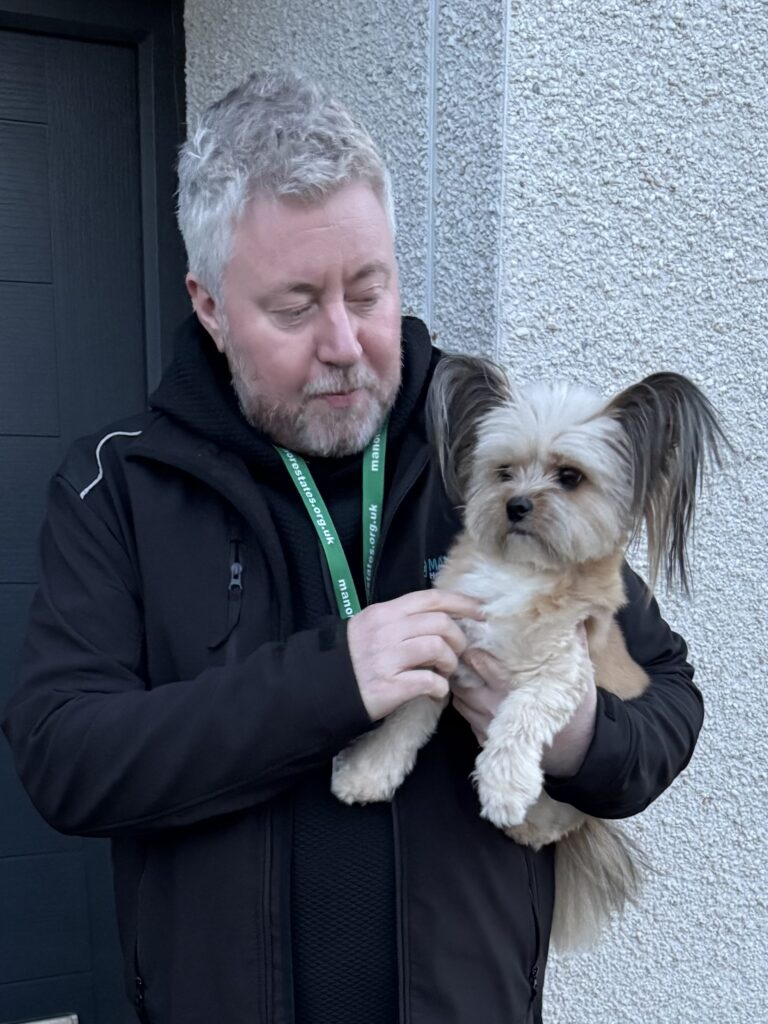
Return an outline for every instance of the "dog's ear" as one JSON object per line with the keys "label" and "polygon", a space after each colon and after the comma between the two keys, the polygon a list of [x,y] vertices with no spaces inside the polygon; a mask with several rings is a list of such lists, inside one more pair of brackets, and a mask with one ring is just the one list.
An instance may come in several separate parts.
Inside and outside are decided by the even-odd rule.
{"label": "dog's ear", "polygon": [[633,476],[632,514],[636,532],[645,521],[647,537],[651,589],[663,563],[668,586],[677,579],[687,592],[689,584],[687,540],[693,526],[696,494],[700,489],[707,466],[712,463],[722,467],[721,448],[730,448],[711,403],[687,377],[673,373],[657,373],[624,390],[609,403],[606,413],[621,423],[626,442],[625,455],[628,459]]}
{"label": "dog's ear", "polygon": [[484,416],[510,398],[510,387],[505,374],[499,367],[489,361],[468,355],[445,354],[438,363],[432,379],[427,406],[427,414],[431,438],[436,450],[447,493],[455,503],[462,504],[465,500],[472,456],[476,444],[479,425]]}

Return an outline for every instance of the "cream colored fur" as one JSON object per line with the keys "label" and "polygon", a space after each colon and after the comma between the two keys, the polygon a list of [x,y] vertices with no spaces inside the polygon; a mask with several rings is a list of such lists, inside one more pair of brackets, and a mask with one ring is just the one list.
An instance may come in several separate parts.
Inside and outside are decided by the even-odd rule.
{"label": "cream colored fur", "polygon": [[[618,828],[549,798],[543,790],[542,753],[578,708],[590,680],[589,660],[577,637],[577,625],[585,623],[596,682],[625,701],[640,696],[649,682],[645,671],[630,658],[614,616],[625,601],[622,579],[623,555],[631,535],[645,522],[652,575],[664,559],[669,575],[686,583],[686,539],[693,515],[693,500],[706,457],[719,460],[718,443],[724,439],[708,401],[690,382],[674,374],[655,374],[607,402],[587,389],[560,384],[512,388],[497,368],[469,357],[448,357],[437,368],[431,394],[431,420],[446,487],[464,506],[464,527],[436,581],[438,587],[475,596],[483,602],[486,620],[461,622],[471,646],[489,651],[509,670],[509,689],[491,722],[473,772],[482,815],[516,841],[536,848],[556,842],[556,893],[552,940],[563,950],[593,944],[610,917],[637,894],[640,858]],[[335,759],[331,789],[348,803],[391,799],[436,726],[444,704],[423,697],[402,707],[374,732],[365,735]],[[461,662],[455,683],[466,687],[481,684]]]}

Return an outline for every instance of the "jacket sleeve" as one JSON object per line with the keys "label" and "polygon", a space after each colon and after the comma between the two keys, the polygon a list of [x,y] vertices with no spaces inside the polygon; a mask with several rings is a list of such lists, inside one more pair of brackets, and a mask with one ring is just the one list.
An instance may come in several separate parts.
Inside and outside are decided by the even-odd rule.
{"label": "jacket sleeve", "polygon": [[640,812],[662,793],[690,761],[703,721],[703,704],[701,694],[693,683],[693,667],[688,663],[686,643],[662,619],[655,599],[647,600],[647,589],[638,576],[625,567],[625,582],[628,600],[617,616],[629,654],[650,676],[650,685],[642,696],[626,702],[599,687],[594,737],[581,767],[575,775],[563,778],[545,777],[545,789],[554,799],[571,804],[586,813],[599,818],[623,818]]}
{"label": "jacket sleeve", "polygon": [[73,835],[110,836],[186,825],[241,810],[276,796],[307,770],[323,764],[371,724],[359,693],[348,651],[345,624],[331,616],[315,629],[294,634],[284,643],[267,643],[236,665],[208,669],[198,676],[149,689],[143,677],[143,631],[140,593],[130,561],[117,536],[63,478],[52,482],[48,517],[41,536],[42,581],[34,599],[21,662],[21,686],[4,711],[2,725],[14,753],[18,773],[37,809],[54,828]]}

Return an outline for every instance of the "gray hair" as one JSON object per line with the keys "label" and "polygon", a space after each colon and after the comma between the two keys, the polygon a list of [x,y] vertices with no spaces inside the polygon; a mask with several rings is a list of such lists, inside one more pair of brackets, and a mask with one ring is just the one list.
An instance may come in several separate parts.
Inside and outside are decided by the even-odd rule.
{"label": "gray hair", "polygon": [[316,203],[349,182],[366,181],[381,201],[394,235],[394,213],[390,177],[370,134],[322,86],[292,71],[254,73],[222,98],[209,106],[191,127],[187,142],[181,147],[179,159],[178,222],[186,246],[189,269],[212,295],[219,298],[224,270],[230,257],[234,228],[248,201],[257,193],[275,197],[295,196]]}

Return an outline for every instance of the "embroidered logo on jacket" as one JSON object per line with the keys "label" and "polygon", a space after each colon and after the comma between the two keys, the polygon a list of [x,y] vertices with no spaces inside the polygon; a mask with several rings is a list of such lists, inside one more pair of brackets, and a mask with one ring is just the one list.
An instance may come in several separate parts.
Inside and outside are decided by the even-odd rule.
{"label": "embroidered logo on jacket", "polygon": [[445,561],[445,555],[441,555],[436,557],[426,558],[424,561],[423,570],[424,578],[429,580],[430,582],[434,582],[437,574]]}

